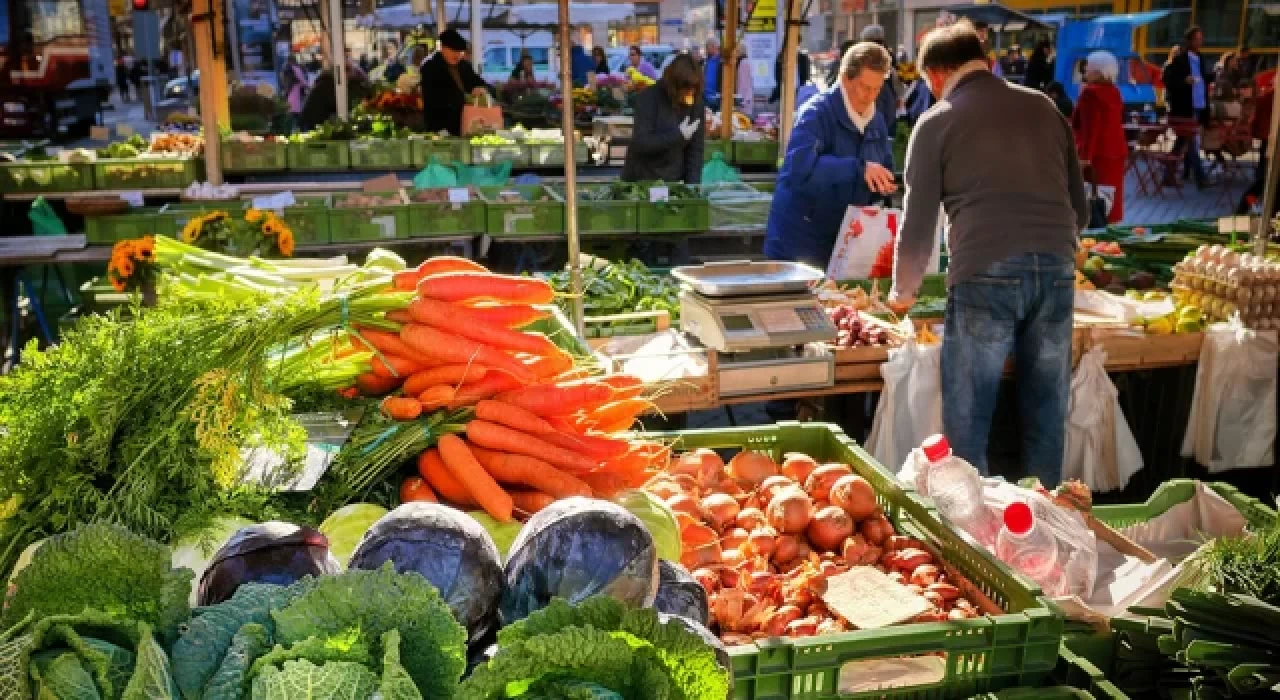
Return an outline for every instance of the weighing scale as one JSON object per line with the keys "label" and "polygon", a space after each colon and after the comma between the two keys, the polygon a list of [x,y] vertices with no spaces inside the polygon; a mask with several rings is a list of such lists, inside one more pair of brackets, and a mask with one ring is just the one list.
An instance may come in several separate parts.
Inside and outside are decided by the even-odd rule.
{"label": "weighing scale", "polygon": [[713,263],[675,268],[670,274],[684,284],[681,294],[681,330],[698,339],[704,346],[717,351],[720,395],[729,396],[829,387],[834,384],[834,357],[825,343],[834,341],[838,331],[809,287],[823,279],[823,272],[803,264],[787,262],[742,262]]}

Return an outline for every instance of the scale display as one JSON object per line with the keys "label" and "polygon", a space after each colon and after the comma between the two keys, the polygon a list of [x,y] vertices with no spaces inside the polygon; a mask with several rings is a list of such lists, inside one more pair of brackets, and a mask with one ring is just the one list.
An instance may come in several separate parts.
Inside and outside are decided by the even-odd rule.
{"label": "scale display", "polygon": [[726,299],[712,299],[687,290],[681,297],[681,322],[683,330],[697,337],[705,346],[724,352],[737,352],[754,349],[792,346],[834,340],[837,330],[815,297],[808,294]]}

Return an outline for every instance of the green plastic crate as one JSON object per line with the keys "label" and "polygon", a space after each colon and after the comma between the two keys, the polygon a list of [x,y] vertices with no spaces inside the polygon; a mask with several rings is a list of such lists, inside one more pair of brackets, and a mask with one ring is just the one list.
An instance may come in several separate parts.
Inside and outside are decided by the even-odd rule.
{"label": "green plastic crate", "polygon": [[293,232],[295,244],[299,246],[318,245],[331,243],[330,214],[330,196],[304,196],[295,198],[295,204],[283,209],[280,215]]}
{"label": "green plastic crate", "polygon": [[409,168],[412,164],[412,146],[406,139],[363,139],[349,142],[350,158],[350,165],[352,169],[368,170]]}
{"label": "green plastic crate", "polygon": [[776,191],[776,180],[772,180],[768,181],[753,181],[745,183],[753,188],[761,192],[772,194]]}
{"label": "green plastic crate", "polygon": [[409,220],[410,236],[415,238],[439,236],[480,234],[485,232],[486,218],[485,202],[473,194],[470,201],[464,203],[436,202],[416,202],[411,199],[409,206]]}
{"label": "green plastic crate", "polygon": [[100,159],[93,164],[95,188],[105,190],[134,190],[154,188],[184,188],[199,179],[201,161],[194,158],[134,158],[132,159]]}
{"label": "green plastic crate", "polygon": [[732,141],[732,162],[736,164],[765,165],[775,165],[778,158],[778,143],[774,141]]}
{"label": "green plastic crate", "polygon": [[178,230],[171,214],[166,213],[163,207],[136,208],[125,214],[85,217],[85,231],[87,244],[112,244],[118,241],[138,238],[149,235],[176,236]]}
{"label": "green plastic crate", "polygon": [[730,141],[722,139],[713,140],[709,139],[704,141],[704,162],[710,162],[716,154],[721,154],[725,162],[728,163],[732,161],[732,150]]}
{"label": "green plastic crate", "polygon": [[465,164],[470,162],[470,144],[466,139],[441,138],[439,139],[412,139],[411,144],[411,150],[412,164],[416,167],[425,167],[430,161],[430,157],[434,155],[440,163],[446,165],[456,162]]}
{"label": "green plastic crate", "polygon": [[1058,663],[1053,673],[1052,682],[1057,684],[1043,687],[1012,687],[972,697],[973,700],[1128,700],[1129,696],[1107,679],[1104,673],[1086,659],[1075,654],[1064,645],[1060,651]]}
{"label": "green plastic crate", "polygon": [[288,166],[289,170],[322,171],[347,170],[350,166],[351,158],[348,142],[344,141],[307,141],[288,143]]}
{"label": "green plastic crate", "polygon": [[[1173,479],[1163,483],[1143,504],[1095,505],[1092,510],[1094,517],[1115,529],[1149,521],[1166,512],[1175,505],[1189,501],[1194,496],[1197,481],[1188,479]],[[1207,486],[1230,503],[1240,512],[1251,527],[1260,528],[1273,523],[1277,517],[1276,511],[1264,503],[1241,492],[1232,485],[1222,482],[1207,482]]]}
{"label": "green plastic crate", "polygon": [[288,166],[288,144],[283,141],[248,141],[230,140],[220,143],[220,158],[224,171],[229,173],[252,172],[276,172],[285,171]]}
{"label": "green plastic crate", "polygon": [[710,229],[710,212],[709,203],[704,199],[682,199],[659,203],[638,202],[638,234],[655,233],[703,232]]}
{"label": "green plastic crate", "polygon": [[[564,203],[543,185],[511,185],[479,188],[485,204],[486,216],[485,232],[493,236],[562,235],[564,231]],[[499,202],[500,194],[518,192],[525,201],[521,202]]]}
{"label": "green plastic crate", "polygon": [[0,164],[0,192],[9,193],[25,193],[87,191],[94,189],[93,168],[92,163],[60,163],[56,161],[44,161],[40,162],[17,162]]}
{"label": "green plastic crate", "polygon": [[470,147],[470,163],[477,165],[489,165],[504,162],[510,162],[514,166],[525,166],[529,164],[529,151],[523,144],[486,145],[472,143]]}
{"label": "green plastic crate", "polygon": [[[924,540],[946,561],[957,568],[1006,612],[1000,615],[942,623],[924,623],[798,639],[771,639],[729,648],[734,678],[733,699],[744,700],[799,698],[810,700],[857,697],[922,700],[961,698],[1006,687],[1039,685],[1050,677],[1058,662],[1064,621],[1050,604],[1028,589],[990,557],[941,524],[933,512],[912,499],[881,466],[838,427],[830,424],[786,422],[771,426],[687,431],[649,435],[674,444],[675,449],[747,449],[767,453],[780,462],[785,452],[803,452],[820,462],[845,462],[871,483],[885,512],[899,532]],[[841,674],[858,681],[862,669],[849,664],[901,656],[939,658],[941,679],[922,685],[891,689],[882,687],[855,692],[841,686]]]}
{"label": "green plastic crate", "polygon": [[[565,149],[563,144],[553,144],[542,143],[526,145],[528,163],[533,166],[543,167],[548,166],[563,166],[565,162]],[[574,153],[575,163],[582,164],[587,162],[587,149],[585,143],[577,142],[574,145]]]}
{"label": "green plastic crate", "polygon": [[[638,206],[636,201],[598,200],[587,200],[579,196],[577,211],[578,231],[582,234],[605,234],[636,233],[638,229]],[[604,186],[578,185],[579,193],[601,188]],[[563,187],[558,187],[553,190],[560,201],[565,201]]]}
{"label": "green plastic crate", "polygon": [[[409,208],[403,204],[356,208],[347,208],[340,206],[340,200],[335,199],[334,205],[330,210],[330,237],[332,243],[402,239],[408,239],[410,230]],[[382,193],[388,195],[397,193]]]}
{"label": "green plastic crate", "polygon": [[181,202],[164,205],[163,212],[171,217],[177,230],[181,231],[192,218],[223,210],[233,217],[241,217],[248,204],[242,200],[230,200],[225,202]]}

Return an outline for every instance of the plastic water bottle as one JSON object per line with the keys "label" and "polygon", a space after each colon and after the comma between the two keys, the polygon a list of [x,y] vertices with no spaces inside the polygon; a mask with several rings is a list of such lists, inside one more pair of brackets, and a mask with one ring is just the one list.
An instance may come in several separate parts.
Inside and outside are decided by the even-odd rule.
{"label": "plastic water bottle", "polygon": [[927,461],[917,479],[918,490],[932,498],[936,507],[950,522],[966,531],[987,548],[994,546],[999,528],[999,523],[985,506],[981,474],[965,460],[954,455],[944,435],[933,435],[922,443],[921,449]]}
{"label": "plastic water bottle", "polygon": [[1059,551],[1057,539],[1043,526],[1039,526],[1029,505],[1022,502],[1015,502],[1006,507],[1003,517],[1004,524],[998,535],[995,551],[998,558],[1010,566],[1038,583],[1047,595],[1059,595],[1063,593],[1064,579],[1062,566],[1059,565]]}

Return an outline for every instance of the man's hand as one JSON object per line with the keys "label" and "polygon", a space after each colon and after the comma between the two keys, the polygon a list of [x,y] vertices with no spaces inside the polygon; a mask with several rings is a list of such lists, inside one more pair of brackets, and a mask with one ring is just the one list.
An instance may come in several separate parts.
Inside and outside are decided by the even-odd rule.
{"label": "man's hand", "polygon": [[893,313],[900,317],[905,316],[914,305],[916,300],[912,297],[896,297],[888,301],[887,305]]}
{"label": "man's hand", "polygon": [[865,179],[868,186],[873,192],[886,195],[896,191],[897,187],[891,172],[880,164],[872,162],[868,162],[865,166]]}

